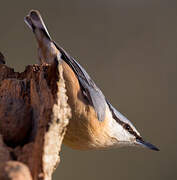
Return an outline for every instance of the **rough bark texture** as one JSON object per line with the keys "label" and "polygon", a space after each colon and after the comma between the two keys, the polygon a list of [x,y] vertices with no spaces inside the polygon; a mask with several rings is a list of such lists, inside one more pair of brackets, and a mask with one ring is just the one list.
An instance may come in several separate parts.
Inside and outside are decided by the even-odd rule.
{"label": "rough bark texture", "polygon": [[23,73],[14,72],[14,70],[1,63],[0,66],[0,180],[19,180],[23,179],[30,180],[50,180],[53,172],[59,162],[59,153],[64,134],[65,134],[67,124],[70,117],[70,109],[67,104],[67,97],[65,93],[65,86],[62,74],[62,68],[60,64],[47,65],[49,64],[28,66]]}

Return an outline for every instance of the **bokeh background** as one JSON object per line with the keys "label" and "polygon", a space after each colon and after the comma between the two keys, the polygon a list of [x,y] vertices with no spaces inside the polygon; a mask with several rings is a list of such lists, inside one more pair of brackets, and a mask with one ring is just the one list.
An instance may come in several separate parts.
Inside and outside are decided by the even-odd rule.
{"label": "bokeh background", "polygon": [[61,154],[61,162],[53,177],[54,180],[84,180],[105,180],[109,179],[134,180],[156,180],[177,179],[177,67],[177,0],[108,0],[82,0],[22,1],[7,1],[1,1],[0,8],[0,50],[5,54],[8,65],[15,68],[16,71],[23,71],[26,65],[36,63],[37,56],[36,43],[32,33],[24,23],[23,18],[31,8],[40,10],[47,25],[50,33],[54,40],[62,46],[83,65],[97,84],[103,91],[106,96],[116,108],[130,119],[145,138],[156,145],[160,148],[160,152],[154,152],[149,150],[132,147],[102,151],[77,151],[63,146]]}

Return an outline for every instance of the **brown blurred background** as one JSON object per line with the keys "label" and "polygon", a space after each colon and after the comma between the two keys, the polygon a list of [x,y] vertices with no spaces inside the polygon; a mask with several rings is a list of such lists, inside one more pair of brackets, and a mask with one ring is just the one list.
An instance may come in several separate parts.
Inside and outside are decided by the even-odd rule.
{"label": "brown blurred background", "polygon": [[154,152],[149,150],[130,147],[126,148],[103,151],[91,151],[86,152],[76,151],[63,146],[61,154],[61,163],[56,171],[54,175],[54,180],[60,179],[61,180],[105,180],[109,179],[134,180],[156,180],[177,179],[177,83],[176,79],[177,75],[177,0],[148,0],[144,1],[136,0],[79,0],[27,1],[7,1],[1,1],[0,10],[0,49],[6,57],[7,64],[19,71],[23,71],[26,65],[36,63],[36,43],[32,33],[24,23],[23,18],[30,9],[38,9],[42,14],[52,37],[83,65],[107,97],[118,110],[127,116],[136,126],[139,131],[146,139],[159,147],[161,152]]}

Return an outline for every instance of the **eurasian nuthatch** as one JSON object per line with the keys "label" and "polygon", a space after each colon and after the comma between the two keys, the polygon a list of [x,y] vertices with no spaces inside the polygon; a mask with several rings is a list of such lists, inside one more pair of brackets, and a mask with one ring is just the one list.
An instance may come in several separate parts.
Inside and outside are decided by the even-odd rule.
{"label": "eurasian nuthatch", "polygon": [[105,97],[100,89],[96,85],[81,65],[62,48],[55,43],[51,38],[47,30],[45,25],[39,12],[35,10],[31,10],[29,14],[25,17],[25,21],[32,30],[33,31],[38,43],[38,54],[40,63],[52,63],[59,60],[63,67],[63,74],[65,81],[68,99],[68,102],[71,108],[72,112],[72,117],[70,120],[64,140],[65,144],[75,149],[85,150],[94,149],[104,149],[112,147],[127,146],[131,145],[148,147],[153,150],[159,150],[155,146],[147,142],[145,142],[133,125],[129,120],[113,107],[110,103]]}

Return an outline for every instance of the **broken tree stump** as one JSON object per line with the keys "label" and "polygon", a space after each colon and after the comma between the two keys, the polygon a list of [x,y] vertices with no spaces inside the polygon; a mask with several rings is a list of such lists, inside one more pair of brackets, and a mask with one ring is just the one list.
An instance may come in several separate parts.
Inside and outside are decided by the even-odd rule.
{"label": "broken tree stump", "polygon": [[0,180],[19,180],[23,179],[30,180],[50,180],[53,172],[59,162],[59,153],[62,142],[70,116],[70,109],[67,103],[67,99],[64,81],[62,71],[62,66],[60,64],[48,64],[27,66],[24,72],[20,73],[16,72],[2,63],[0,65]]}

